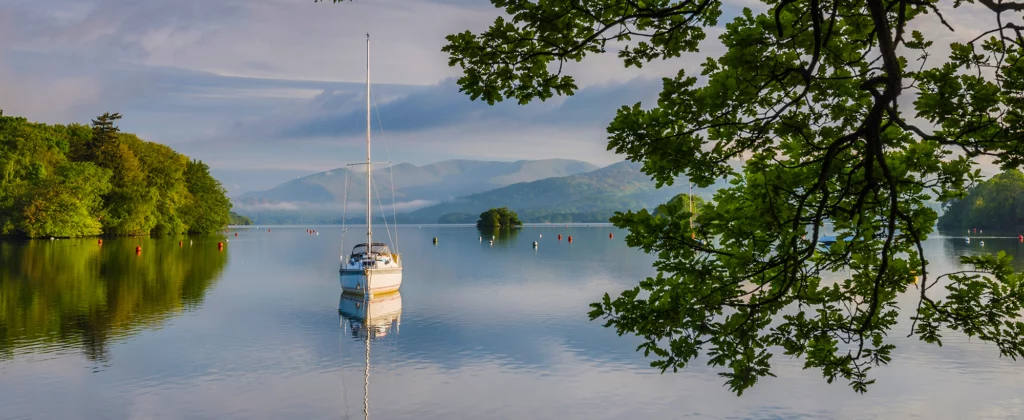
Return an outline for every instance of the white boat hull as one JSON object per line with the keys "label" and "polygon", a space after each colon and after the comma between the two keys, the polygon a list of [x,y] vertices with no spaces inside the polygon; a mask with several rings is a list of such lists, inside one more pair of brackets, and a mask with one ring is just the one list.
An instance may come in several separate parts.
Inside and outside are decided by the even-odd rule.
{"label": "white boat hull", "polygon": [[365,270],[348,270],[342,269],[340,272],[340,280],[342,289],[344,293],[360,295],[367,295],[371,296],[394,292],[400,289],[402,278],[402,270],[399,266],[398,268],[378,268]]}
{"label": "white boat hull", "polygon": [[371,300],[366,300],[362,297],[343,294],[339,302],[339,312],[347,318],[352,318],[371,326],[389,325],[394,321],[400,318],[402,307],[402,298],[400,292],[396,292],[377,297]]}

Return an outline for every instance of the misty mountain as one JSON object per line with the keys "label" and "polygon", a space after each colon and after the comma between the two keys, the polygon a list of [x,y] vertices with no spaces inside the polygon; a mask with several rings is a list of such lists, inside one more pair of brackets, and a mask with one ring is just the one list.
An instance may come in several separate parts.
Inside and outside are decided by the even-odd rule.
{"label": "misty mountain", "polygon": [[[373,168],[374,195],[390,206],[392,178],[394,182],[394,198],[399,211],[408,210],[517,183],[589,172],[598,168],[593,165],[582,161],[563,159],[548,159],[505,162],[465,160],[450,160],[422,166],[405,163],[388,168]],[[340,168],[295,179],[264,191],[251,192],[240,195],[234,201],[240,210],[253,207],[276,208],[280,209],[339,208],[345,200],[347,179],[348,203],[365,203],[366,179],[365,168],[354,166],[349,168]]]}
{"label": "misty mountain", "polygon": [[280,169],[227,169],[211,168],[210,171],[212,176],[219,181],[226,190],[229,196],[238,196],[247,192],[265,190],[287,181],[316,173],[316,171],[308,170]]}
{"label": "misty mountain", "polygon": [[[399,220],[414,223],[435,223],[439,221],[451,223],[473,223],[482,211],[496,207],[508,207],[517,212],[525,222],[604,222],[617,211],[636,210],[643,208],[653,208],[678,194],[687,192],[688,185],[684,182],[658,189],[648,175],[641,172],[642,163],[621,162],[591,172],[519,183],[430,206],[399,216]],[[710,195],[710,191],[694,190],[694,194]]]}

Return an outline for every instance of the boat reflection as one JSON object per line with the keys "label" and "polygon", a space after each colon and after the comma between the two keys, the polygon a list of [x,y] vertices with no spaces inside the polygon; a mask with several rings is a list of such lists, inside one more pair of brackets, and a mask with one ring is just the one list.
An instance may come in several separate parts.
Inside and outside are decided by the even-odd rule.
{"label": "boat reflection", "polygon": [[362,338],[365,349],[364,392],[363,400],[364,406],[364,418],[369,419],[369,396],[370,348],[370,341],[384,338],[393,330],[397,336],[400,329],[402,302],[400,291],[371,297],[341,293],[339,304],[340,325],[355,338]]}

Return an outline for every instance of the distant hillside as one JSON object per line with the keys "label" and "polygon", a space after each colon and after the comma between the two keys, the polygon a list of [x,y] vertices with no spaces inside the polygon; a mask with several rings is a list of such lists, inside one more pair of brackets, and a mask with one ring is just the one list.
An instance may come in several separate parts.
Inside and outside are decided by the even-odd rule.
{"label": "distant hillside", "polygon": [[489,208],[506,206],[514,210],[527,222],[591,222],[606,221],[614,212],[631,209],[650,208],[666,201],[673,196],[687,190],[687,184],[655,189],[650,177],[640,171],[641,163],[621,162],[586,173],[515,184],[485,192],[467,196],[417,210],[399,217],[404,221],[412,223],[429,223],[462,221],[467,215],[478,215]]}
{"label": "distant hillside", "polygon": [[[502,162],[463,160],[450,160],[422,166],[407,164],[396,165],[391,169],[394,173],[395,200],[399,211],[415,208],[521,182],[533,181],[553,177],[560,177],[596,170],[596,166],[582,161],[562,159],[549,159],[530,161]],[[346,192],[345,180],[348,175],[349,203],[360,202],[365,196],[365,170],[339,168],[334,170],[318,173],[290,181],[268,190],[243,194],[234,199],[240,211],[252,207],[287,209],[340,207]],[[386,202],[391,201],[389,167],[374,170],[375,194]]]}
{"label": "distant hillside", "polygon": [[233,169],[211,168],[210,171],[212,176],[222,183],[230,197],[236,197],[248,192],[266,190],[287,181],[314,174],[317,171],[305,170],[277,169]]}

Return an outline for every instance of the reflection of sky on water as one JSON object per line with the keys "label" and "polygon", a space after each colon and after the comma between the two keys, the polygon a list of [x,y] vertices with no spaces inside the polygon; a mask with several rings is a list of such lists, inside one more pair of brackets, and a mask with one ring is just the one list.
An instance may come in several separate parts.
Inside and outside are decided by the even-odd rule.
{"label": "reflection of sky on water", "polygon": [[[773,361],[778,377],[764,380],[740,399],[731,394],[702,358],[682,372],[660,375],[635,349],[638,339],[617,334],[587,319],[588,304],[607,291],[613,295],[651,273],[651,258],[623,246],[624,231],[608,239],[609,228],[525,228],[519,235],[491,245],[478,242],[475,228],[402,228],[400,237],[406,266],[400,332],[372,342],[370,388],[371,417],[379,418],[918,418],[1024,418],[1024,365],[999,358],[996,347],[948,334],[942,349],[906,338],[907,328],[898,328],[889,336],[898,347],[891,365],[871,371],[879,381],[864,395],[854,394],[844,382],[827,385],[816,370],[802,371],[802,361],[779,356]],[[200,310],[175,317],[159,329],[149,330],[111,347],[108,365],[94,374],[80,355],[35,355],[0,364],[0,404],[8,414],[45,418],[333,418],[362,416],[363,344],[344,333],[338,311],[337,271],[340,230],[320,227],[320,236],[309,236],[302,229],[244,230],[229,243],[230,264]],[[925,245],[936,272],[955,268],[952,256],[969,252],[1021,251],[1014,243],[988,238],[984,250],[961,246],[963,239],[934,239]],[[900,306],[917,303],[912,287]],[[558,232],[575,237],[572,244],[555,239]],[[538,251],[529,246],[542,232]]]}

